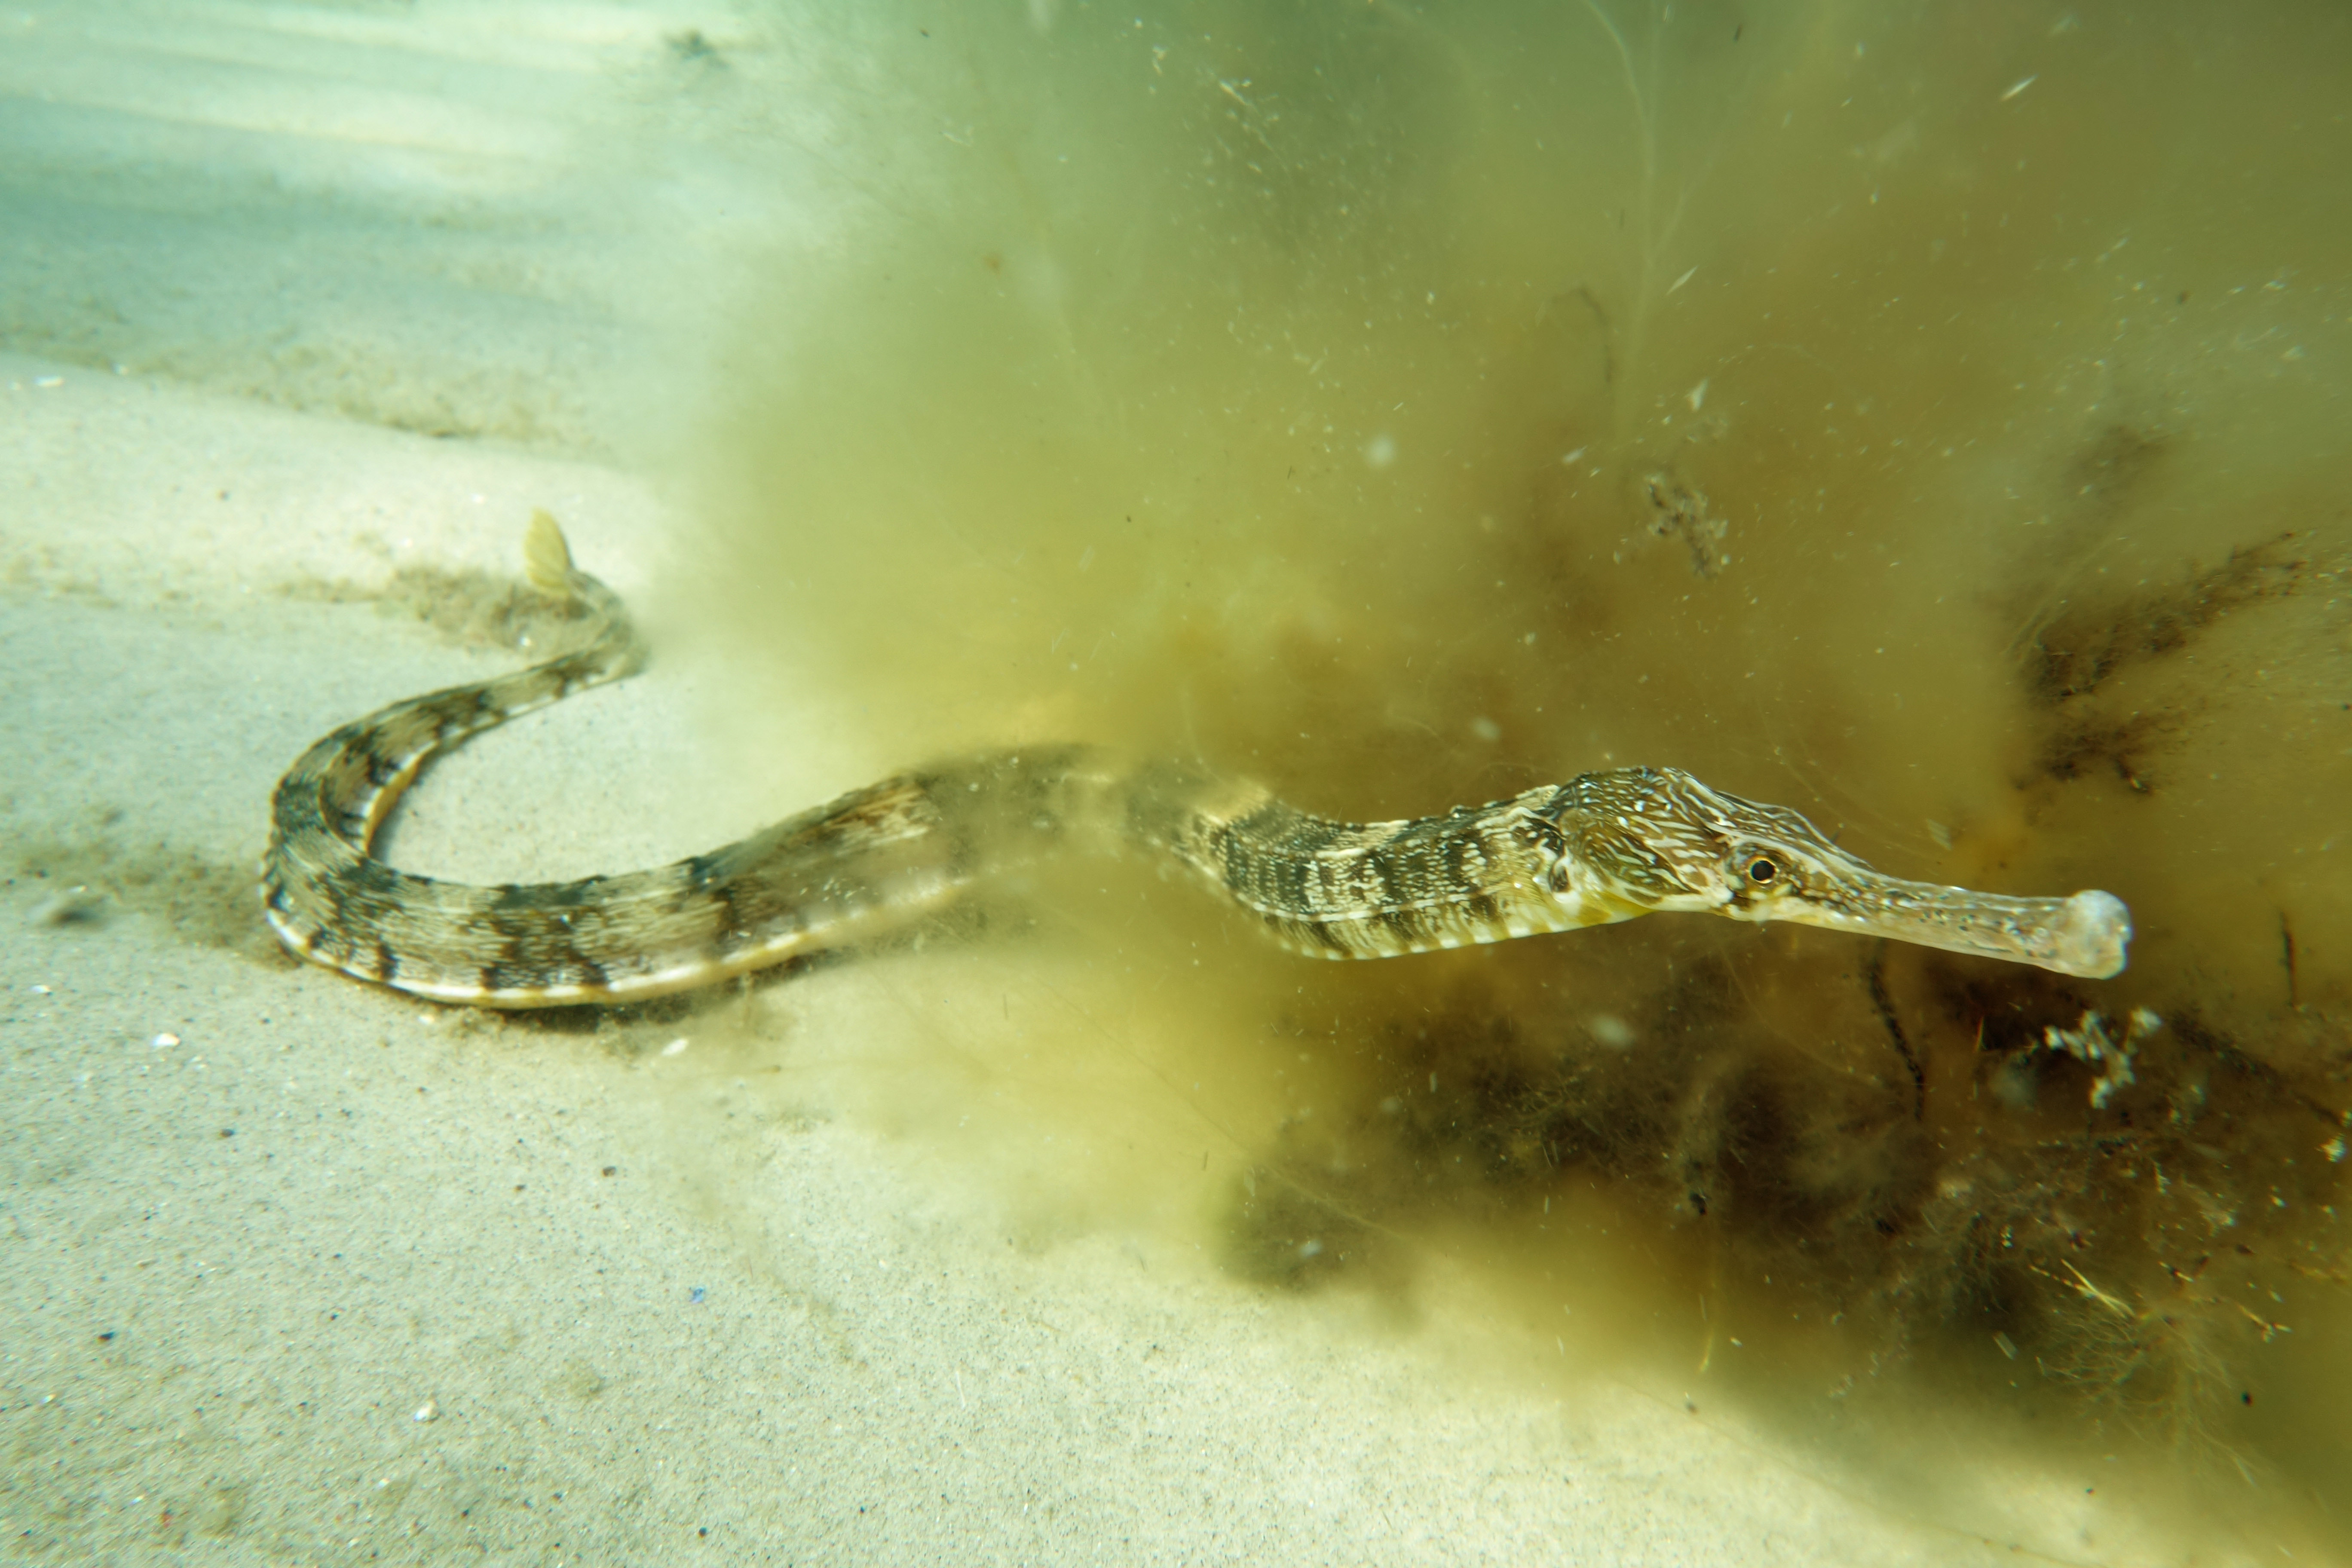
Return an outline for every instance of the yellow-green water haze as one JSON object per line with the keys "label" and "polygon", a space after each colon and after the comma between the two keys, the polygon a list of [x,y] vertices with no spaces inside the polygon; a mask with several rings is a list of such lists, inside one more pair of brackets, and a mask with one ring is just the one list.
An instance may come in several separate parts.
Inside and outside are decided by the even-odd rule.
{"label": "yellow-green water haze", "polygon": [[[2334,1479],[2352,1472],[2352,1307],[2339,1204],[2352,1035],[2352,23],[2324,6],[1074,5],[861,11],[872,64],[820,131],[844,220],[749,259],[682,471],[707,531],[668,591],[740,675],[720,716],[740,747],[820,795],[964,748],[1080,739],[1202,757],[1332,816],[1417,816],[1613,764],[1673,763],[1734,792],[1794,806],[1891,873],[2025,894],[2110,889],[2137,923],[2127,974],[2096,984],[1821,934],[1678,918],[1377,965],[1304,965],[1150,867],[1065,867],[1009,895],[984,936],[763,992],[761,1032],[827,1016],[877,1042],[856,1060],[798,1063],[1056,1229],[1130,1225],[1197,1239],[1245,1279],[1360,1293],[1398,1332],[1446,1333],[1419,1305],[1432,1271],[1467,1276],[1546,1358],[1497,1378],[1617,1376],[1697,1403],[1734,1397],[1803,1444],[1873,1459],[1896,1496],[1965,1531],[1997,1510],[1939,1482],[1947,1446],[2025,1446],[2234,1541],[2244,1522],[2346,1545]],[[2033,1047],[2047,1028],[2147,1006],[2166,1019],[2132,1088],[2095,1111],[2084,1067]],[[849,736],[829,772],[784,750],[813,711]]]}

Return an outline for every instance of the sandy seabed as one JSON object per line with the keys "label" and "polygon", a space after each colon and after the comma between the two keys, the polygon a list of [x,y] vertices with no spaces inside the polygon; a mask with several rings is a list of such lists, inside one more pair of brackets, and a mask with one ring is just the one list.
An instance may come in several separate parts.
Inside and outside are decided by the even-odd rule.
{"label": "sandy seabed", "polygon": [[[1105,1236],[1025,1248],[939,1159],[826,1114],[748,1125],[730,1105],[738,1079],[686,1052],[625,1061],[583,1037],[520,1032],[352,985],[271,955],[257,923],[220,907],[248,879],[276,775],[320,731],[376,702],[482,670],[410,620],[285,595],[286,582],[381,577],[383,543],[438,563],[485,559],[531,506],[556,498],[598,561],[647,548],[658,510],[621,474],[450,446],[37,361],[0,363],[15,430],[0,487],[39,528],[41,577],[5,602],[9,840],[80,844],[89,881],[131,891],[61,921],[58,878],[13,877],[0,990],[7,1047],[6,1551],[34,1561],[668,1561],[698,1543],[726,1561],[1939,1563],[2007,1559],[2007,1546],[1885,1512],[1709,1411],[1690,1412],[1602,1380],[1567,1401],[1462,1375],[1449,1344],[1513,1331],[1472,1316],[1401,1340],[1337,1306],[1256,1294],[1187,1257]],[[657,780],[679,745],[649,700],[598,725],[581,771]],[[673,1169],[680,1115],[698,1117],[757,1212],[711,1215]],[[565,798],[535,761],[513,808]]]}
{"label": "sandy seabed", "polygon": [[[219,7],[195,20],[130,5],[15,8],[0,18],[0,80],[18,163],[0,380],[0,826],[10,871],[0,912],[0,1559],[62,1563],[539,1562],[1943,1563],[2018,1562],[2020,1542],[2079,1562],[2175,1561],[2168,1531],[2022,1457],[1979,1451],[1945,1479],[1946,1509],[1906,1507],[1720,1402],[1601,1372],[1516,1379],[1496,1369],[1570,1350],[1430,1259],[1406,1323],[1360,1296],[1273,1293],[1233,1279],[1180,1226],[1039,1227],[942,1147],[867,1114],[827,1076],[919,984],[907,963],[813,973],[788,1037],[761,1054],[688,1022],[625,1040],[422,1005],[294,963],[269,942],[250,889],[275,779],[320,733],[383,702],[511,666],[512,654],[456,644],[403,596],[403,573],[509,574],[524,520],[555,511],[583,560],[627,594],[658,584],[680,502],[644,478],[614,433],[663,397],[661,355],[623,393],[640,340],[692,325],[692,298],[648,305],[650,202],[616,214],[593,187],[514,174],[574,163],[628,114],[634,173],[717,179],[693,123],[656,113],[619,57],[695,65],[724,32],[701,14],[646,5],[385,19],[362,8]],[[452,876],[576,875],[703,848],[823,795],[741,778],[697,719],[720,671],[688,642],[682,657],[455,760],[400,825],[403,859]],[[371,204],[420,187],[478,223],[410,224]],[[826,729],[813,753],[869,760]],[[685,614],[652,596],[655,636]]]}

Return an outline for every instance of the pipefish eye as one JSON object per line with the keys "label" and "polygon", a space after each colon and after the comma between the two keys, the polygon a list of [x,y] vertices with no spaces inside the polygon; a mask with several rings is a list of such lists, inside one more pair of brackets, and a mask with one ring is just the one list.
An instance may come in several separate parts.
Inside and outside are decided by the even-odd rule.
{"label": "pipefish eye", "polygon": [[1750,883],[1759,887],[1772,884],[1781,877],[1781,868],[1776,860],[1769,855],[1752,852],[1746,860],[1745,874]]}

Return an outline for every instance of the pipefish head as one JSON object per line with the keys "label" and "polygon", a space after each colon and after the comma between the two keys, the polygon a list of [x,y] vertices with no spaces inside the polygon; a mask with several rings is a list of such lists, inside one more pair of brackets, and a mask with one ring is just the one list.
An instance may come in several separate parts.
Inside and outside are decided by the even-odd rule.
{"label": "pipefish head", "polygon": [[1569,846],[1559,880],[1601,920],[1655,911],[1710,912],[1749,922],[1789,921],[2026,963],[2072,974],[2105,979],[2123,971],[2131,928],[2126,908],[2109,893],[2090,889],[2062,900],[2016,898],[1888,877],[1838,847],[1799,813],[1713,789],[1679,769],[1643,768],[1585,775],[1565,787],[1559,821]]}

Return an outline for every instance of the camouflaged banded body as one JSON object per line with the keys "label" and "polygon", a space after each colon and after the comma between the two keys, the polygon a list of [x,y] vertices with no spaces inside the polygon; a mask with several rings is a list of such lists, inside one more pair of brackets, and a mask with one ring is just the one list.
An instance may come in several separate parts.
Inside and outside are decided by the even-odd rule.
{"label": "camouflaged banded body", "polygon": [[277,787],[260,888],[269,924],[291,951],[350,975],[440,1001],[509,1008],[633,1001],[709,984],[811,952],[860,942],[951,905],[974,885],[1084,839],[1096,849],[1116,841],[1174,860],[1297,952],[1330,958],[1375,958],[1502,941],[1675,910],[1813,924],[2103,977],[2121,971],[2131,925],[2120,901],[2095,890],[2065,900],[2018,899],[1885,877],[1840,848],[1796,812],[1718,792],[1675,768],[1612,769],[1433,816],[1370,824],[1330,821],[1291,807],[1257,785],[1176,763],[1130,767],[1082,745],[985,754],[882,780],[720,848],[655,869],[557,883],[477,887],[405,874],[374,857],[371,846],[388,811],[433,753],[506,720],[637,670],[644,652],[615,595],[573,565],[559,529],[540,513],[525,545],[531,580],[585,622],[585,646],[523,671],[405,700],[336,731],[307,750]]}

